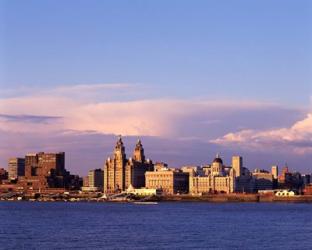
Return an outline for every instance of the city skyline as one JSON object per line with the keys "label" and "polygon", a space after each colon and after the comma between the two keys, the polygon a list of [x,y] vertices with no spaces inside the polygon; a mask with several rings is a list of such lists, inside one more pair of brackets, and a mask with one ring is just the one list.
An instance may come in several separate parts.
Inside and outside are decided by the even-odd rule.
{"label": "city skyline", "polygon": [[152,159],[164,161],[176,167],[186,164],[206,164],[219,152],[228,161],[232,155],[243,155],[247,167],[268,169],[272,165],[282,166],[286,163],[293,169],[307,173],[312,167],[312,118],[311,21],[309,1],[263,1],[256,3],[241,1],[227,5],[212,1],[198,1],[196,5],[188,1],[162,1],[152,2],[134,1],[130,4],[101,1],[82,2],[28,1],[0,1],[0,26],[0,167],[6,167],[9,157],[22,155],[26,152],[53,151],[67,151],[67,168],[76,173],[83,174],[89,169],[102,168],[117,135],[122,134],[127,146],[127,156],[138,137],[142,139],[147,152]]}

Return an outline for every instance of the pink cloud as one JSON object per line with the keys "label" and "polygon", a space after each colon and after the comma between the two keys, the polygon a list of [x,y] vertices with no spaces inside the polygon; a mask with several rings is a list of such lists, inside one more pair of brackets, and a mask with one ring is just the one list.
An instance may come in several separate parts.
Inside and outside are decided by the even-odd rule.
{"label": "pink cloud", "polygon": [[287,128],[283,128],[267,130],[262,131],[249,129],[240,131],[235,133],[229,133],[217,139],[211,141],[211,142],[225,146],[236,146],[241,147],[246,149],[259,150],[269,150],[273,149],[281,151],[282,150],[288,151],[291,150],[296,153],[302,154],[312,152],[312,113],[309,113],[305,118],[301,120],[296,122],[291,126]]}

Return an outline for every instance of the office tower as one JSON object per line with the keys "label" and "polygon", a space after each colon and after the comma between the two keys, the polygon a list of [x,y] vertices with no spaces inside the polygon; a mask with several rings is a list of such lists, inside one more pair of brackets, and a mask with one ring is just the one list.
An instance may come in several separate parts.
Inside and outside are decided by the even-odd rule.
{"label": "office tower", "polygon": [[241,176],[242,172],[243,164],[243,160],[241,156],[233,156],[232,159],[232,167],[235,172],[235,177],[237,177]]}
{"label": "office tower", "polygon": [[94,188],[99,188],[101,190],[103,187],[104,175],[104,171],[101,169],[96,169],[94,170],[90,170],[88,174],[88,186]]}
{"label": "office tower", "polygon": [[25,159],[23,158],[10,158],[8,164],[8,178],[11,180],[16,179],[20,176],[24,176],[25,174]]}

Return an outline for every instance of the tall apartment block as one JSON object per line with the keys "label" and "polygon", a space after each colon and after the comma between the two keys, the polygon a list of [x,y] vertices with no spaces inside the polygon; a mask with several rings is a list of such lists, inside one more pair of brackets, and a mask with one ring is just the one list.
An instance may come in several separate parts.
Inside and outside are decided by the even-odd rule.
{"label": "tall apartment block", "polygon": [[10,158],[8,164],[8,176],[9,180],[18,179],[19,176],[24,176],[25,174],[25,159],[23,158]]}

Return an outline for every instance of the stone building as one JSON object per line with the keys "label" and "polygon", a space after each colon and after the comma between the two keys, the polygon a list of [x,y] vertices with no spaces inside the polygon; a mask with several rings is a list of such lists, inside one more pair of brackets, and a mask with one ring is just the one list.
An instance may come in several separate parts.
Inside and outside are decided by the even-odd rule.
{"label": "stone building", "polygon": [[113,156],[108,158],[105,163],[104,168],[104,193],[116,193],[124,191],[131,185],[132,187],[136,188],[145,187],[145,172],[153,170],[153,164],[150,160],[145,158],[144,149],[140,140],[138,140],[134,150],[133,157],[126,159],[125,148],[121,137],[119,137],[116,144],[113,154]]}
{"label": "stone building", "polygon": [[218,193],[231,193],[235,191],[235,172],[233,168],[225,167],[221,158],[217,155],[210,166],[205,166],[205,170],[196,171],[195,175],[190,176],[189,185],[189,192],[192,194]]}
{"label": "stone building", "polygon": [[138,188],[145,187],[145,173],[148,171],[153,171],[153,165],[152,161],[148,159],[146,160],[145,158],[144,149],[140,140],[138,140],[134,150],[133,157],[134,158],[129,158],[129,159],[126,165],[125,176],[125,186],[127,189],[130,185],[134,188]]}
{"label": "stone building", "polygon": [[186,193],[188,192],[189,180],[189,173],[187,173],[177,169],[176,169],[163,168],[155,171],[149,171],[145,173],[146,187],[149,189],[161,189],[163,193],[164,194],[168,194],[170,195],[178,193]]}

